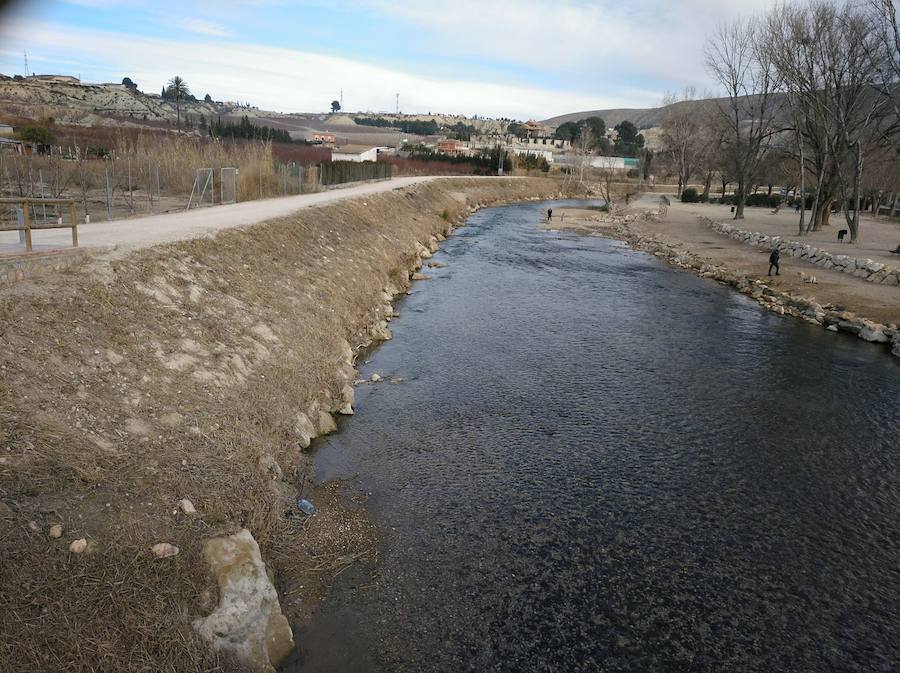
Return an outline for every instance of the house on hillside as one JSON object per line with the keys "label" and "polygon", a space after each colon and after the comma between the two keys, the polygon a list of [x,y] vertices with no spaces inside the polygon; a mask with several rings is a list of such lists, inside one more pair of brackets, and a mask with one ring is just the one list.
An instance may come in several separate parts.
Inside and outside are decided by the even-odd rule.
{"label": "house on hillside", "polygon": [[335,135],[328,133],[316,133],[306,137],[306,140],[316,145],[322,145],[328,147],[334,147],[336,140]]}
{"label": "house on hillside", "polygon": [[436,150],[440,153],[453,156],[460,154],[460,141],[455,139],[444,139],[437,142]]}
{"label": "house on hillside", "polygon": [[379,152],[379,148],[374,146],[356,145],[345,145],[332,151],[332,161],[347,161],[359,163],[369,161],[377,161]]}
{"label": "house on hillside", "polygon": [[10,138],[14,137],[14,128],[10,125],[4,124],[0,124],[0,137],[6,138]]}
{"label": "house on hillside", "polygon": [[527,138],[543,138],[551,136],[549,127],[541,123],[534,120],[529,120],[522,125],[522,127],[525,132]]}

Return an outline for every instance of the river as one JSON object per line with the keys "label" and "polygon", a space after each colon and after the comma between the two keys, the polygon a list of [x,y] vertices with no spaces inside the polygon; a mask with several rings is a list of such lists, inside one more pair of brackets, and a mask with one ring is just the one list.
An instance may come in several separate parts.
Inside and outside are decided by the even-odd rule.
{"label": "river", "polygon": [[347,479],[370,496],[366,506],[384,534],[377,564],[345,571],[298,637],[299,649],[285,670],[306,673],[508,671],[751,672],[900,671],[900,362],[883,348],[771,313],[725,286],[685,273],[615,241],[542,231],[535,225],[556,202],[493,208],[475,213],[433,259],[447,263],[398,304],[393,340],[382,344],[360,368],[364,377],[376,372],[387,380],[357,387],[357,413],[317,449],[317,479]]}

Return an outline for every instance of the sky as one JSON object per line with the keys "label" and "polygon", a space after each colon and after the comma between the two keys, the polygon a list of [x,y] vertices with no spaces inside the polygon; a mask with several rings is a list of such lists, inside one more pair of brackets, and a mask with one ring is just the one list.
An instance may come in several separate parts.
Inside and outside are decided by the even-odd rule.
{"label": "sky", "polygon": [[400,0],[155,0],[22,0],[7,4],[0,14],[0,74],[23,74],[26,50],[30,71],[39,74],[72,74],[90,82],[119,82],[127,75],[145,92],[158,92],[173,75],[183,76],[197,97],[210,93],[215,100],[238,100],[278,112],[323,112],[343,93],[344,110],[352,112],[394,112],[398,93],[402,113],[435,112],[535,120],[582,110],[659,106],[665,94],[693,86],[700,92],[716,93],[703,64],[703,43],[719,23],[765,9],[773,0],[744,0],[740,3],[718,0]]}

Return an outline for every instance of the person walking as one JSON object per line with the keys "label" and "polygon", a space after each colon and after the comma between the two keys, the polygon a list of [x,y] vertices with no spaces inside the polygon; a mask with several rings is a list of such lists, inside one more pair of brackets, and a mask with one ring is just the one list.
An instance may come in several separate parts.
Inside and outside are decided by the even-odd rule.
{"label": "person walking", "polygon": [[780,253],[777,248],[772,250],[769,259],[770,267],[769,265],[768,275],[771,276],[773,267],[775,270],[775,275],[780,275],[780,269],[779,265],[780,259]]}
{"label": "person walking", "polygon": [[548,208],[547,215],[547,220],[550,221],[552,220],[552,208]]}

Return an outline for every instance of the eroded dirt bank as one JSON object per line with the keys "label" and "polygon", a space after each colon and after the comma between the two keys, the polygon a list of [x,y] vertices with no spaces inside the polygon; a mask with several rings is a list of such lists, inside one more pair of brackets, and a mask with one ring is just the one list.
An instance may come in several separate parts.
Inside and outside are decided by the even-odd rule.
{"label": "eroded dirt bank", "polygon": [[[344,500],[332,486],[311,493],[306,487],[309,463],[302,451],[312,437],[333,430],[335,414],[352,410],[352,350],[388,335],[392,294],[404,291],[421,257],[478,205],[559,196],[559,183],[548,179],[456,180],[429,183],[315,209],[219,236],[146,249],[123,259],[103,259],[64,273],[14,285],[0,294],[3,348],[0,352],[0,603],[0,667],[4,671],[198,671],[245,670],[201,641],[191,621],[209,614],[220,603],[216,580],[202,554],[207,540],[249,529],[274,577],[285,616],[295,622],[336,571],[373,551],[374,532],[357,504]],[[310,519],[299,514],[294,501],[301,491],[315,501],[320,511]]]}

